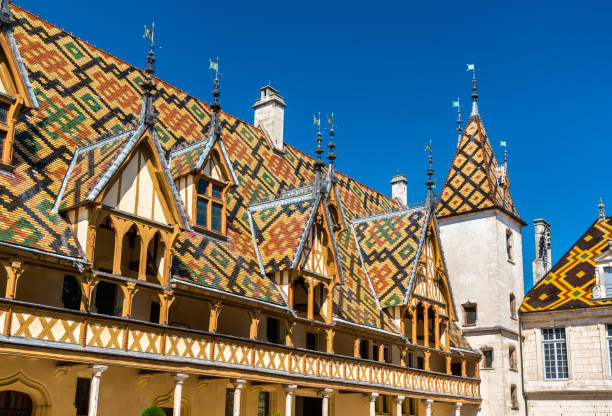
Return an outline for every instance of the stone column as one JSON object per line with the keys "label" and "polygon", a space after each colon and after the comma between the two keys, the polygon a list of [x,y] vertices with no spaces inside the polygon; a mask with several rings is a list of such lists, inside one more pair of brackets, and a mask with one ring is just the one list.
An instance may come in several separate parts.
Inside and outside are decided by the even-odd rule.
{"label": "stone column", "polygon": [[322,391],[322,416],[329,416],[329,397],[333,390],[329,388],[327,388]]}
{"label": "stone column", "polygon": [[283,416],[292,416],[293,414],[293,400],[294,392],[297,388],[297,385],[287,385],[285,388],[286,393],[285,408],[285,415]]}
{"label": "stone column", "polygon": [[98,399],[99,393],[100,383],[100,379],[102,374],[108,367],[104,365],[93,365],[91,368],[92,373],[92,377],[90,386],[89,407],[88,412],[88,416],[97,416]]}
{"label": "stone column", "polygon": [[455,406],[455,416],[461,416],[461,408],[463,404],[464,403],[458,402],[457,402]]}
{"label": "stone column", "polygon": [[379,395],[378,393],[370,393],[369,396],[369,416],[375,416],[375,415],[376,407],[375,409],[376,400]]}
{"label": "stone column", "polygon": [[402,416],[402,405],[405,399],[405,396],[401,395],[400,395],[396,397],[396,415],[394,416]]}
{"label": "stone column", "polygon": [[429,399],[427,399],[426,402],[426,411],[425,415],[428,416],[432,416],[432,405],[434,401],[435,400]]}
{"label": "stone column", "polygon": [[181,414],[182,389],[184,380],[188,378],[188,374],[181,373],[173,374],[173,378],[175,381],[174,397],[173,408],[173,416],[180,416]]}
{"label": "stone column", "polygon": [[233,416],[240,416],[241,406],[241,395],[242,389],[247,382],[246,380],[242,379],[238,379],[234,381],[234,393],[233,412]]}

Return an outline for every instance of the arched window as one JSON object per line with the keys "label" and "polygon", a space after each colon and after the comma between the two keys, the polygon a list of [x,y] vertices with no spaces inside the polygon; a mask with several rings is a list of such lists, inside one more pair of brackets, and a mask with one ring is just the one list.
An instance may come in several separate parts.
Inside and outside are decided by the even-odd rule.
{"label": "arched window", "polygon": [[111,273],[113,270],[113,264],[115,240],[115,233],[110,216],[107,215],[101,222],[96,229],[96,235],[94,253],[94,269]]}
{"label": "arched window", "polygon": [[32,400],[27,394],[12,390],[0,391],[0,416],[32,416]]}

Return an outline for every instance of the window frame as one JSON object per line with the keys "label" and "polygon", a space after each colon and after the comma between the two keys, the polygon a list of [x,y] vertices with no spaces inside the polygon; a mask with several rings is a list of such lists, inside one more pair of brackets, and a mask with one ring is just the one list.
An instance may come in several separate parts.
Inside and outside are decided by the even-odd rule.
{"label": "window frame", "polygon": [[517,312],[516,301],[516,297],[514,293],[510,293],[509,297],[510,317],[511,319],[516,320],[517,320]]}
{"label": "window frame", "polygon": [[[227,232],[227,219],[226,198],[228,190],[231,186],[231,182],[220,181],[209,176],[205,175],[201,172],[194,176],[193,187],[194,185],[193,200],[193,217],[192,221],[195,229],[208,233],[211,233],[215,235],[226,236]],[[212,208],[213,204],[221,205],[221,230],[212,229]],[[202,199],[206,201],[206,224],[200,224],[198,221],[198,199]],[[207,182],[206,194],[199,193],[198,186],[201,181]],[[213,196],[213,186],[217,186],[222,188],[221,197],[217,198]]]}
{"label": "window frame", "polygon": [[[487,370],[495,368],[494,367],[494,351],[492,347],[482,347],[481,352],[483,357],[482,362],[482,369],[487,369]],[[487,365],[486,353],[490,353],[491,357],[491,361],[490,365]]]}
{"label": "window frame", "polygon": [[[567,351],[567,335],[564,327],[558,328],[541,328],[543,359],[543,370],[544,380],[569,380],[569,363]],[[549,376],[547,373],[547,358],[552,350],[553,354],[555,374],[555,376]],[[559,359],[564,359],[565,363],[565,373],[563,377],[559,377]],[[545,339],[545,331],[552,331],[551,333],[555,337],[552,339]],[[558,356],[559,352],[557,348],[563,346],[564,357]],[[563,334],[563,338],[556,338],[556,334],[561,334],[561,329]],[[551,345],[554,347],[547,352],[546,346]],[[563,362],[561,362],[561,370],[563,366]]]}
{"label": "window frame", "polygon": [[511,402],[511,409],[514,410],[518,410],[519,408],[518,393],[518,389],[516,384],[511,384],[510,388]]}
{"label": "window frame", "polygon": [[608,366],[610,371],[609,373],[609,377],[612,378],[612,324],[606,324],[605,327],[605,334],[608,346],[608,355],[609,361]]}
{"label": "window frame", "polygon": [[513,264],[514,264],[514,235],[513,231],[509,228],[506,228],[505,239],[506,247],[507,261]]}
{"label": "window frame", "polygon": [[509,369],[513,371],[518,371],[518,365],[517,348],[513,345],[509,345],[508,348],[509,365]]}
{"label": "window frame", "polygon": [[[463,326],[466,327],[470,327],[475,326],[477,325],[478,317],[478,312],[477,305],[478,304],[469,302],[462,305],[463,313],[464,317],[463,322]],[[474,310],[474,321],[471,323],[469,323],[467,317],[468,317],[468,313],[467,309],[471,309],[472,307]]]}

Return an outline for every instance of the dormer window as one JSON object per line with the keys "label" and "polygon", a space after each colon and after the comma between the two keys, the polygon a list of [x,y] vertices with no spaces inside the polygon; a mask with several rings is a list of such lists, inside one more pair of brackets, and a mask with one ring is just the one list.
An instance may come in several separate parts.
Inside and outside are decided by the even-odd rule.
{"label": "dormer window", "polygon": [[226,234],[226,205],[225,207],[226,193],[230,186],[219,162],[218,155],[214,152],[202,170],[202,173],[197,177],[195,199],[195,225],[202,229],[221,234]]}

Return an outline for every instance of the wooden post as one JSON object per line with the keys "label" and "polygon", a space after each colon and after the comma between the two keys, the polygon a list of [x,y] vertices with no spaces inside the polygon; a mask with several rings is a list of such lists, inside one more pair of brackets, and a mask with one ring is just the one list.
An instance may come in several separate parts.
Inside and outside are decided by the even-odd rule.
{"label": "wooden post", "polygon": [[218,319],[223,305],[222,305],[220,301],[217,301],[213,303],[212,302],[211,306],[209,322],[209,332],[217,332],[218,324]]}
{"label": "wooden post", "polygon": [[17,287],[19,279],[23,274],[27,266],[23,262],[16,260],[14,260],[9,263],[3,261],[2,263],[4,267],[7,274],[7,281],[5,297],[9,299],[15,299],[16,297]]}
{"label": "wooden post", "polygon": [[467,375],[466,360],[464,359],[462,359],[461,364],[461,373],[462,377],[466,377]]}
{"label": "wooden post", "polygon": [[115,231],[115,241],[113,259],[113,273],[121,276],[121,259],[123,239],[124,235],[132,224],[125,220],[115,217],[111,215],[110,217]]}
{"label": "wooden post", "polygon": [[175,299],[173,292],[169,290],[164,290],[164,292],[158,294],[160,301],[160,324],[167,325],[169,320],[169,312],[171,305]]}
{"label": "wooden post", "polygon": [[377,360],[380,362],[384,362],[384,349],[385,345],[383,344],[379,344],[378,349],[378,355]]}
{"label": "wooden post", "polygon": [[258,310],[250,310],[249,313],[251,318],[250,329],[250,339],[257,339],[258,335],[258,327],[260,322],[260,318],[261,312]]}
{"label": "wooden post", "polygon": [[134,282],[128,282],[121,285],[120,287],[123,293],[122,317],[126,317],[128,318],[131,316],[132,302],[134,296],[139,290]]}
{"label": "wooden post", "polygon": [[417,308],[411,307],[412,313],[412,343],[416,345],[418,340],[417,337]]}
{"label": "wooden post", "polygon": [[435,312],[435,326],[434,330],[435,334],[435,347],[436,349],[440,349],[440,321],[438,309],[436,307]]}
{"label": "wooden post", "polygon": [[429,347],[429,315],[429,307],[428,305],[424,305],[424,334],[424,346]]}
{"label": "wooden post", "polygon": [[426,370],[430,370],[430,358],[431,352],[429,351],[424,351],[424,369]]}
{"label": "wooden post", "polygon": [[451,360],[452,360],[450,356],[446,356],[446,373],[450,375],[451,373],[452,375],[451,364]]}
{"label": "wooden post", "polygon": [[450,334],[449,327],[450,325],[449,320],[448,318],[445,322],[445,338],[446,342],[445,347],[445,349],[448,353],[450,350]]}
{"label": "wooden post", "polygon": [[325,330],[326,336],[326,352],[332,354],[334,353],[334,339],[335,333],[334,329],[330,328],[329,328]]}
{"label": "wooden post", "polygon": [[285,338],[285,345],[289,346],[293,346],[293,334],[294,322],[287,320],[285,320],[285,327],[286,331]]}
{"label": "wooden post", "polygon": [[305,280],[308,285],[308,298],[307,317],[309,319],[314,319],[314,283],[309,280],[311,279],[307,279]]}
{"label": "wooden post", "polygon": [[137,224],[137,230],[140,237],[140,250],[139,263],[138,280],[146,280],[146,271],[147,257],[148,247],[152,237],[156,230],[149,226]]}
{"label": "wooden post", "polygon": [[360,343],[361,341],[359,337],[354,337],[353,353],[355,358],[364,358],[360,356]]}

